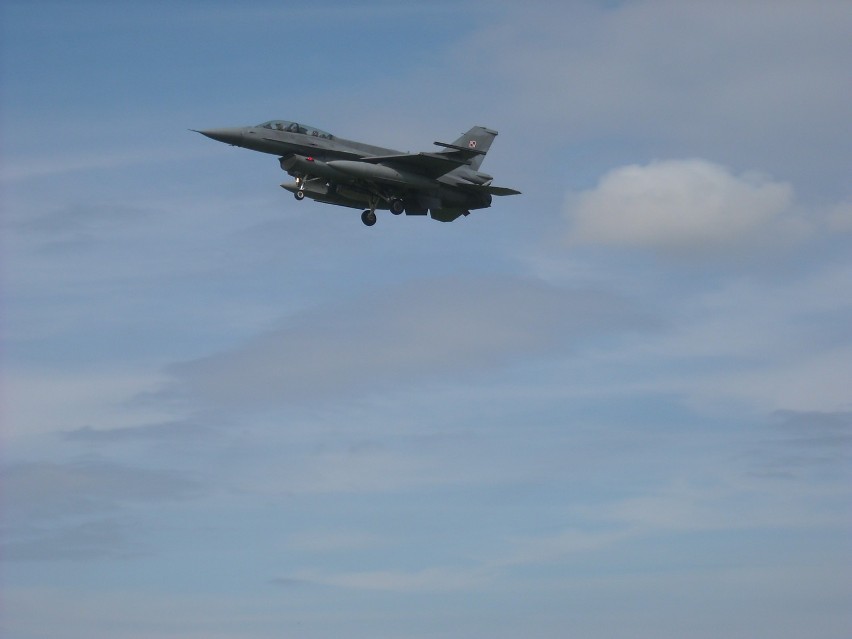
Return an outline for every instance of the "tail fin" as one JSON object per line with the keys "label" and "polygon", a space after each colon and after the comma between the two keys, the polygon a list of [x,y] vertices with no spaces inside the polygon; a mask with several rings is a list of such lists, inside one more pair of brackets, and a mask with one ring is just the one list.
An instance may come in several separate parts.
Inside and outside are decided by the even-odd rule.
{"label": "tail fin", "polygon": [[478,170],[482,162],[494,139],[498,133],[485,127],[475,126],[451,144],[435,142],[436,145],[451,149],[445,153],[459,152],[464,154],[468,154],[472,156],[467,162],[472,169]]}

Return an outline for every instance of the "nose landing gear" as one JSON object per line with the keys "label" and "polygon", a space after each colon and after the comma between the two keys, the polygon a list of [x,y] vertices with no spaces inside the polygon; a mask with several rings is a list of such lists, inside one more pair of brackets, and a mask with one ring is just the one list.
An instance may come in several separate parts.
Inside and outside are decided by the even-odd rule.
{"label": "nose landing gear", "polygon": [[294,196],[297,201],[302,201],[305,197],[305,191],[304,193],[306,177],[296,177],[296,182],[298,186],[298,190],[294,191]]}

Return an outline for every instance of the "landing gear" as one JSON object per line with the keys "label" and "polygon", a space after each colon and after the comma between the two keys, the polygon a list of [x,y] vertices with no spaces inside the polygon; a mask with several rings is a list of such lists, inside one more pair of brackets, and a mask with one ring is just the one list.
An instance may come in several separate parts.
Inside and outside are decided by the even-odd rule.
{"label": "landing gear", "polygon": [[367,226],[372,226],[377,222],[376,212],[379,202],[379,197],[375,195],[371,195],[369,199],[369,209],[363,211],[361,217],[362,222]]}
{"label": "landing gear", "polygon": [[296,181],[298,188],[298,190],[294,192],[294,196],[297,201],[302,201],[305,197],[304,191],[306,178],[304,176],[300,177],[296,177]]}
{"label": "landing gear", "polygon": [[389,208],[392,214],[399,215],[403,213],[405,209],[405,206],[402,200],[396,198],[389,200]]}

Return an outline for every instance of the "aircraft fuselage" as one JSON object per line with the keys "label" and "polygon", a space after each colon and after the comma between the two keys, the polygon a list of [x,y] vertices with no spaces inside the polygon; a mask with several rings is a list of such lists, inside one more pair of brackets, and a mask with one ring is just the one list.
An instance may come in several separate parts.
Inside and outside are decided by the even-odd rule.
{"label": "aircraft fuselage", "polygon": [[210,138],[224,143],[278,156],[281,168],[295,178],[295,182],[280,185],[301,200],[307,197],[320,202],[356,208],[368,207],[361,216],[365,224],[373,225],[376,209],[388,209],[395,214],[424,215],[428,213],[440,221],[450,221],[473,210],[491,206],[492,194],[501,195],[516,194],[514,190],[490,186],[492,177],[477,170],[497,132],[476,126],[452,144],[434,143],[448,150],[432,153],[411,154],[337,137],[319,129],[280,119],[255,126],[204,130],[199,132]]}

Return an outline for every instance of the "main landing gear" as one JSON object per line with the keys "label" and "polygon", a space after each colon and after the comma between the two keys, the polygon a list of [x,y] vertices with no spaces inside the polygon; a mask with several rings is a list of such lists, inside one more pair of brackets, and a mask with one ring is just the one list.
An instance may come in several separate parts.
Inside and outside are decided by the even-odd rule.
{"label": "main landing gear", "polygon": [[[370,208],[362,212],[361,219],[366,226],[372,226],[376,223],[377,219],[375,212],[379,202],[379,196],[374,196],[370,198]],[[388,207],[392,214],[399,215],[405,211],[405,206],[403,201],[398,198],[393,198],[388,200]]]}
{"label": "main landing gear", "polygon": [[[400,215],[405,212],[405,205],[402,199],[398,197],[390,197],[386,194],[373,192],[370,196],[368,201],[369,207],[361,213],[361,219],[363,224],[369,227],[375,225],[377,221],[376,209],[382,201],[386,202],[388,208],[393,215]],[[293,193],[296,200],[300,201],[304,200],[306,196],[305,189],[307,178],[306,176],[296,176],[297,189]]]}
{"label": "main landing gear", "polygon": [[373,226],[377,220],[376,212],[379,202],[379,196],[375,195],[371,195],[369,199],[369,209],[363,211],[361,217],[362,222],[367,226]]}

